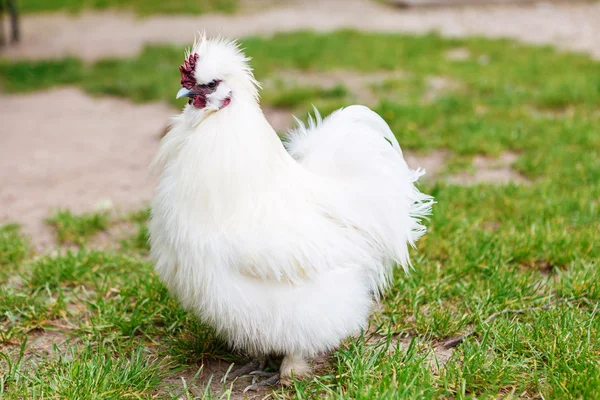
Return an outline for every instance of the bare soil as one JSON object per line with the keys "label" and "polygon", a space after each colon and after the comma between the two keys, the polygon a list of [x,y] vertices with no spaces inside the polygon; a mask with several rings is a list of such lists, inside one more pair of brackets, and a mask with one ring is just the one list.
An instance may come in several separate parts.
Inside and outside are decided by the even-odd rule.
{"label": "bare soil", "polygon": [[[178,371],[163,381],[164,386],[158,395],[162,398],[165,395],[183,392],[187,389],[192,398],[203,398],[206,388],[210,387],[211,394],[219,398],[223,397],[232,400],[258,400],[266,398],[272,390],[277,390],[277,387],[262,387],[255,391],[250,391],[243,394],[243,390],[252,383],[251,377],[241,377],[233,381],[222,382],[223,378],[228,371],[231,364],[223,361],[215,360],[205,360],[200,364],[193,368],[188,368]],[[185,399],[187,398],[184,394],[180,399]],[[238,364],[234,369],[240,366]]]}
{"label": "bare soil", "polygon": [[446,179],[452,183],[462,185],[471,185],[483,183],[506,184],[512,183],[523,184],[530,184],[529,180],[510,166],[518,159],[518,154],[511,152],[504,152],[497,158],[493,158],[479,155],[474,157],[473,162],[473,168],[474,172],[466,172],[450,176]]}
{"label": "bare soil", "polygon": [[52,233],[43,220],[55,209],[68,208],[77,213],[108,205],[124,211],[139,208],[151,195],[153,185],[147,171],[148,165],[158,146],[157,133],[175,111],[165,104],[136,105],[123,99],[107,98],[92,98],[75,88],[61,88],[43,92],[0,97],[0,224],[12,221],[22,223],[25,232],[31,235],[39,246],[52,243]]}
{"label": "bare soil", "polygon": [[600,2],[545,3],[541,4],[420,8],[394,8],[372,0],[313,0],[277,2],[271,7],[266,7],[263,0],[253,7],[253,1],[247,0],[246,12],[231,16],[214,14],[195,16],[156,16],[142,18],[126,13],[88,11],[78,15],[71,15],[59,13],[25,16],[22,20],[23,39],[20,45],[7,48],[0,55],[12,59],[25,58],[38,59],[73,56],[90,61],[108,57],[123,57],[136,55],[146,43],[173,43],[189,45],[195,31],[202,29],[211,34],[222,34],[233,37],[252,35],[271,35],[278,32],[308,29],[325,32],[343,28],[351,28],[368,31],[418,33],[437,31],[446,36],[459,37],[478,35],[490,37],[508,37],[535,44],[551,44],[563,49],[586,52],[600,59]]}

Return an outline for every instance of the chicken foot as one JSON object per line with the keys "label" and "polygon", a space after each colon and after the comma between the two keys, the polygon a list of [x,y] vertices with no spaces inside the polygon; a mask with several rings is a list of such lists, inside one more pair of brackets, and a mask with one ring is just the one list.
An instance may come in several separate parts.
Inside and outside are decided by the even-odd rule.
{"label": "chicken foot", "polygon": [[228,381],[232,381],[242,376],[249,375],[251,372],[264,369],[266,363],[264,360],[254,359],[246,364],[232,371],[224,377],[223,381],[227,380]]}
{"label": "chicken foot", "polygon": [[[253,377],[253,383],[245,388],[242,393],[247,393],[248,391],[252,391],[257,390],[261,387],[278,385],[280,382],[280,374],[276,372],[256,371],[250,373]],[[258,377],[267,377],[267,379],[257,382],[256,381]]]}
{"label": "chicken foot", "polygon": [[253,359],[246,364],[232,371],[224,377],[224,380],[231,381],[243,376],[254,376],[254,382],[256,379],[256,377],[271,377],[274,373],[264,371],[266,367],[274,370],[278,370],[279,366],[269,357],[260,357],[262,358]]}
{"label": "chicken foot", "polygon": [[[290,353],[285,356],[282,361],[279,373],[274,373],[262,371],[255,371],[250,373],[253,377],[253,384],[244,389],[244,393],[251,390],[256,390],[260,387],[276,385],[281,383],[285,386],[292,384],[292,377],[299,378],[301,379],[309,374],[310,374],[310,367],[302,355],[298,353]],[[258,376],[268,378],[257,383],[256,380]]]}

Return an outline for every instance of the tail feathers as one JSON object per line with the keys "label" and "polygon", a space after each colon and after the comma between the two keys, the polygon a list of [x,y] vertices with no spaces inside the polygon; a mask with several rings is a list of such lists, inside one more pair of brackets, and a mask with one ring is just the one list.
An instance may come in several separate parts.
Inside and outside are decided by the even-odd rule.
{"label": "tail feathers", "polygon": [[360,230],[373,252],[373,258],[381,260],[375,277],[380,290],[388,285],[394,265],[398,265],[408,272],[412,266],[409,255],[409,246],[414,248],[418,239],[425,234],[426,228],[422,223],[431,213],[434,198],[420,192],[415,184],[425,173],[424,169],[411,170],[405,162],[398,142],[387,124],[378,114],[363,106],[351,106],[335,112],[323,120],[317,110],[306,125],[298,120],[298,127],[288,134],[286,145],[291,155],[301,164],[313,172],[331,179],[331,188],[324,200],[327,214],[342,222],[349,229]]}

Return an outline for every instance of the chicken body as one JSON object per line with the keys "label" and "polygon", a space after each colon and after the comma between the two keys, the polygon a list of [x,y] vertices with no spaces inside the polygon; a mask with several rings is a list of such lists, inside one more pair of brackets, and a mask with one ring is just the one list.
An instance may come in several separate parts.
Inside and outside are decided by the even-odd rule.
{"label": "chicken body", "polygon": [[[418,220],[430,212],[431,198],[420,193],[413,184],[421,173],[407,167],[396,139],[383,119],[366,107],[352,106],[336,112],[322,122],[319,117],[289,134],[286,149],[261,112],[255,93],[253,77],[245,65],[217,78],[228,84],[230,100],[220,102],[221,108],[214,110],[198,109],[199,101],[191,102],[175,120],[155,159],[155,167],[160,170],[160,181],[153,200],[150,227],[151,247],[158,274],[183,305],[215,328],[232,346],[257,356],[277,354],[285,356],[280,370],[282,377],[308,373],[307,359],[319,353],[333,349],[345,338],[363,328],[371,311],[374,298],[388,285],[395,265],[409,267],[408,248],[426,231]],[[229,66],[228,52],[244,57],[233,42],[203,40],[192,49],[201,55],[195,73],[196,79],[209,81],[210,77],[202,77],[203,61],[215,63],[211,55],[223,57]],[[220,66],[207,63],[206,70]]]}

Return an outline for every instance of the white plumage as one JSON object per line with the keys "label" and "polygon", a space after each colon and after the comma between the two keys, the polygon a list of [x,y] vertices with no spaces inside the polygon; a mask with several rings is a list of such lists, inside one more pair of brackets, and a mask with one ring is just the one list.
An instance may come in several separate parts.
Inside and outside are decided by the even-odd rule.
{"label": "white plumage", "polygon": [[189,61],[198,55],[188,68],[182,66],[182,94],[190,97],[190,102],[174,120],[171,130],[162,142],[153,164],[161,176],[153,201],[150,227],[151,247],[158,274],[182,305],[213,326],[232,346],[257,356],[275,354],[285,355],[280,376],[302,375],[308,372],[307,359],[319,353],[333,349],[345,338],[364,327],[373,305],[373,300],[389,284],[395,264],[407,269],[410,265],[408,249],[426,230],[419,220],[430,213],[432,199],[415,188],[414,183],[422,173],[408,168],[396,139],[382,118],[365,106],[352,106],[337,111],[322,121],[318,113],[306,128],[302,124],[288,135],[285,147],[265,118],[258,103],[258,86],[245,57],[235,42],[201,36],[188,55]]}

